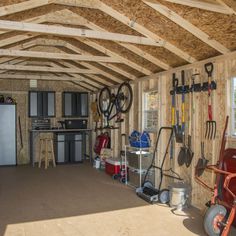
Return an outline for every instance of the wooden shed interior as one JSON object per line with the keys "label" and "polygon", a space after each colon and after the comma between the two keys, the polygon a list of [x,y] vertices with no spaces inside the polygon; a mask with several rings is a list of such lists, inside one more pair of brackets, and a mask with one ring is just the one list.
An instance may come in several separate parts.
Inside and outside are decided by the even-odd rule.
{"label": "wooden shed interior", "polygon": [[[188,167],[178,164],[179,151],[184,147],[183,142],[171,143],[173,153],[168,152],[164,168],[172,168],[189,188],[189,204],[202,211],[205,207],[205,203],[211,199],[212,193],[196,181],[195,168],[202,153],[201,143],[204,143],[204,154],[210,164],[215,165],[219,159],[226,116],[229,116],[226,148],[236,148],[235,98],[236,92],[236,0],[1,0],[0,5],[0,99],[4,98],[6,103],[10,96],[16,104],[16,151],[16,169],[26,165],[30,166],[36,162],[37,169],[41,151],[39,138],[35,141],[37,134],[32,131],[35,120],[43,118],[49,119],[51,127],[55,129],[64,119],[87,121],[86,134],[77,134],[85,140],[84,148],[91,163],[97,155],[92,150],[96,142],[96,137],[103,132],[108,132],[110,137],[111,157],[119,158],[125,144],[129,144],[128,137],[133,130],[142,131],[150,125],[151,147],[155,146],[158,130],[162,127],[177,127],[185,122],[185,141],[191,136],[191,149],[194,154],[192,161]],[[101,89],[108,87],[113,93],[117,93],[117,87],[127,81],[131,86],[133,94],[132,106],[128,112],[120,115],[124,122],[115,123],[116,117],[109,122],[110,128],[106,128],[105,115],[95,123],[94,119],[95,113],[91,106],[98,100]],[[66,116],[67,105],[66,101],[67,95],[75,98],[85,110],[78,108],[77,113]],[[207,120],[215,121],[216,129],[215,138],[205,138]],[[163,155],[168,138],[165,134],[156,155],[156,163],[160,164],[159,156]],[[201,177],[211,185],[215,184],[215,174],[206,170]],[[48,109],[36,107],[46,99],[49,107],[50,96],[54,96],[52,102],[54,108],[51,115]],[[145,100],[149,94],[154,96],[152,103],[156,110],[150,113]],[[0,139],[0,162],[4,155],[2,138],[7,135],[2,128]],[[167,189],[173,182],[173,178],[164,178],[163,183]],[[206,65],[213,65],[209,87],[209,75],[206,71]],[[56,158],[59,163],[60,148],[58,150],[53,142]],[[202,86],[205,82],[205,89],[191,90],[196,85]],[[212,117],[209,117],[209,101],[212,109]],[[160,176],[156,173],[154,182],[158,183]],[[199,233],[193,234],[186,231],[184,235],[204,235]],[[185,79],[183,87],[181,80],[184,71]],[[145,124],[147,118],[151,119],[152,124]],[[31,103],[33,96],[37,97],[36,103]],[[173,78],[179,83],[173,87]],[[0,121],[8,119],[1,114]],[[183,93],[186,101],[182,104]],[[75,233],[67,235],[81,235]],[[158,235],[172,235],[163,233]],[[32,151],[32,142],[35,150]],[[127,235],[120,233],[115,235]]]}

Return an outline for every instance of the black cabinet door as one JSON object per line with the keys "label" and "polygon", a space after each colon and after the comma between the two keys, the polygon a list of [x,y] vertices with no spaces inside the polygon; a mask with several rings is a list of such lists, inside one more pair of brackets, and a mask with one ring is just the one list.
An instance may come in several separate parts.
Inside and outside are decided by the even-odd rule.
{"label": "black cabinet door", "polygon": [[55,115],[55,93],[53,92],[48,92],[46,93],[47,97],[47,109],[46,113],[48,117],[54,117]]}
{"label": "black cabinet door", "polygon": [[56,162],[59,163],[67,163],[82,162],[83,160],[86,148],[85,145],[86,141],[83,133],[62,133],[56,135]]}
{"label": "black cabinet door", "polygon": [[29,116],[32,117],[54,117],[55,115],[55,92],[36,91],[30,91],[29,94]]}
{"label": "black cabinet door", "polygon": [[37,117],[38,115],[38,93],[36,92],[30,92],[29,95],[29,116],[32,117]]}
{"label": "black cabinet door", "polygon": [[70,148],[71,150],[70,149],[71,162],[81,162],[83,159],[84,152],[84,148],[83,135],[81,134],[75,134],[70,138],[72,139],[70,144]]}
{"label": "black cabinet door", "polygon": [[88,93],[80,93],[79,95],[79,99],[78,106],[79,116],[84,117],[88,117]]}
{"label": "black cabinet door", "polygon": [[63,116],[66,117],[88,117],[88,93],[84,92],[64,92],[62,97],[63,97],[62,101],[63,105]]}
{"label": "black cabinet door", "polygon": [[63,116],[72,116],[72,93],[63,93]]}

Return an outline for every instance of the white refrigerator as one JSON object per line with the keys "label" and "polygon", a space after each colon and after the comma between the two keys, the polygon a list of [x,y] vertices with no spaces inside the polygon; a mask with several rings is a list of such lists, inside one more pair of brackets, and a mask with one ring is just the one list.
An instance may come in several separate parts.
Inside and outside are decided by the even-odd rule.
{"label": "white refrigerator", "polygon": [[16,105],[14,104],[0,104],[0,165],[16,165]]}

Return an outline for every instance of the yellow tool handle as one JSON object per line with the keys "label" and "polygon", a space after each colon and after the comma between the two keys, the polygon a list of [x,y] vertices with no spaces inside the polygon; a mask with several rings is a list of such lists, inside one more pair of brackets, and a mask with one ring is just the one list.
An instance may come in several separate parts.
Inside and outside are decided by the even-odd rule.
{"label": "yellow tool handle", "polygon": [[175,109],[176,108],[172,107],[172,113],[171,111],[172,117],[171,115],[172,118],[172,120],[171,123],[173,127],[175,124]]}
{"label": "yellow tool handle", "polygon": [[183,102],[181,107],[182,109],[182,123],[186,122],[185,121],[185,113],[184,115],[185,111],[185,104]]}

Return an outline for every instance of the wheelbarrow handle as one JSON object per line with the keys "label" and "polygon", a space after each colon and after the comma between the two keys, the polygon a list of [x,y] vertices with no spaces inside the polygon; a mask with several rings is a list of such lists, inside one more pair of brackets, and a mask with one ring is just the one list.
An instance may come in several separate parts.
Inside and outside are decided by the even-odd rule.
{"label": "wheelbarrow handle", "polygon": [[208,62],[210,63],[207,63],[204,65],[206,73],[207,73],[209,78],[210,76],[211,78],[212,74],[214,67],[212,62]]}

